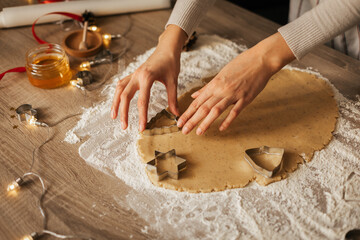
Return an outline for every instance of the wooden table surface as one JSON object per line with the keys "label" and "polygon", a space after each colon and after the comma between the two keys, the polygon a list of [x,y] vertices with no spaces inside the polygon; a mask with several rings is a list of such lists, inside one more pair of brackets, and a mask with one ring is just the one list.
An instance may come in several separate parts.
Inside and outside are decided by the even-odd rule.
{"label": "wooden table surface", "polygon": [[[44,178],[49,189],[44,201],[48,217],[48,229],[65,234],[81,234],[98,239],[144,239],[161,237],[161,233],[150,231],[145,234],[140,230],[146,223],[136,213],[124,206],[119,206],[113,197],[113,192],[125,197],[129,189],[121,180],[103,173],[86,164],[84,160],[78,156],[78,148],[80,144],[69,145],[63,141],[66,132],[74,126],[79,118],[75,117],[61,121],[65,116],[81,112],[82,107],[86,107],[101,100],[99,96],[100,89],[90,92],[86,98],[77,90],[67,87],[50,90],[43,90],[31,86],[24,73],[8,74],[0,83],[0,127],[1,131],[0,162],[0,239],[18,239],[25,234],[42,229],[42,220],[37,207],[37,199],[40,193],[40,187],[37,181],[24,186],[16,197],[6,195],[6,185],[17,177],[29,170],[32,150],[46,138],[46,129],[30,127],[20,124],[14,116],[13,108],[25,103],[31,104],[38,109],[41,120],[53,126],[54,137],[36,155],[34,170]],[[218,1],[196,31],[200,33],[216,34],[245,44],[250,47],[266,37],[276,32],[278,25],[225,1]],[[111,33],[123,33],[132,21],[132,27],[127,36],[133,44],[125,57],[127,64],[136,56],[156,45],[158,36],[161,32],[172,10],[147,12],[98,18],[98,25],[104,30]],[[360,93],[360,65],[358,61],[324,46],[320,46],[315,49],[300,62],[296,61],[292,64],[303,67],[312,66],[332,81],[335,86],[347,97],[353,98]],[[0,29],[0,73],[10,68],[24,65],[26,50],[37,45],[32,36],[30,26],[10,29]],[[36,27],[38,35],[50,42],[59,42],[66,33],[57,25],[47,24]],[[27,4],[27,1],[1,0],[0,8]],[[109,68],[103,65],[93,68],[98,77]],[[113,63],[112,75],[117,72],[117,64]],[[115,45],[112,49],[116,51],[120,47]]]}

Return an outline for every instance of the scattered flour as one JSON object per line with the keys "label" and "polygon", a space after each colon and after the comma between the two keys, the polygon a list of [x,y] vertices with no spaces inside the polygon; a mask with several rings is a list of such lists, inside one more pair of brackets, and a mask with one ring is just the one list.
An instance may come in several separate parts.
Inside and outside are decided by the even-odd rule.
{"label": "scattered flour", "polygon": [[[360,171],[360,99],[351,102],[334,89],[340,113],[333,139],[325,149],[315,153],[313,160],[303,165],[286,179],[263,188],[254,182],[242,189],[233,189],[214,193],[192,194],[168,190],[153,186],[147,177],[142,163],[136,149],[138,134],[137,126],[138,116],[136,105],[137,94],[130,105],[129,128],[125,131],[121,130],[119,120],[110,120],[110,108],[117,81],[135,70],[150,56],[154,49],[150,49],[142,55],[137,57],[120,75],[114,77],[112,82],[104,88],[105,100],[90,108],[86,109],[77,125],[67,133],[66,142],[74,143],[86,136],[90,136],[79,148],[79,154],[86,162],[103,171],[114,174],[131,187],[125,201],[115,194],[114,198],[118,201],[119,205],[129,207],[138,213],[148,224],[150,229],[157,231],[160,239],[240,239],[342,239],[348,230],[360,227],[360,199],[359,195]],[[240,52],[246,50],[246,46],[240,46],[228,40],[215,36],[200,36],[194,50],[181,55],[181,72],[179,76],[179,95],[199,84],[198,79],[213,75]],[[149,119],[168,104],[165,88],[159,83],[155,83],[152,89],[149,112]],[[302,70],[313,73],[321,77],[321,75],[310,70]],[[146,233],[149,227],[145,226],[142,232]]]}

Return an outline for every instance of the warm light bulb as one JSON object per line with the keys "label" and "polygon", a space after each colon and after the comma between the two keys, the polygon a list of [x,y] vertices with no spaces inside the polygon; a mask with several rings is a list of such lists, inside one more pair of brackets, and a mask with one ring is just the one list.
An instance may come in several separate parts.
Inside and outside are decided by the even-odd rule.
{"label": "warm light bulb", "polygon": [[112,38],[110,34],[104,34],[102,35],[103,41],[103,45],[105,49],[108,49],[110,47],[111,39]]}
{"label": "warm light bulb", "polygon": [[93,26],[89,26],[88,29],[89,30],[95,32],[99,31],[99,28],[95,25],[91,25]]}
{"label": "warm light bulb", "polygon": [[72,86],[76,87],[77,84],[77,80],[71,80],[70,83]]}
{"label": "warm light bulb", "polygon": [[81,86],[85,85],[84,84],[82,79],[81,78],[77,78],[77,84]]}
{"label": "warm light bulb", "polygon": [[80,89],[82,90],[86,89],[83,87],[84,83],[83,85],[83,80],[81,78],[77,78],[77,80],[74,80],[70,81],[70,83],[71,85]]}
{"label": "warm light bulb", "polygon": [[32,232],[34,233],[28,234],[26,235],[21,238],[20,240],[36,240],[40,238],[42,236],[40,235],[36,232]]}
{"label": "warm light bulb", "polygon": [[30,125],[35,126],[37,121],[37,119],[33,116],[31,116],[31,117],[28,121]]}
{"label": "warm light bulb", "polygon": [[83,69],[90,69],[91,66],[89,61],[85,61],[87,62],[83,62],[80,64],[80,68]]}
{"label": "warm light bulb", "polygon": [[111,39],[111,35],[109,34],[103,34],[102,36],[104,40],[110,40]]}
{"label": "warm light bulb", "polygon": [[20,185],[15,181],[14,181],[10,183],[7,188],[7,191],[10,192],[14,191],[20,188]]}
{"label": "warm light bulb", "polygon": [[28,235],[26,235],[22,237],[21,240],[34,240],[32,236]]}
{"label": "warm light bulb", "polygon": [[20,178],[18,178],[14,181],[9,184],[7,188],[7,192],[14,192],[19,189],[21,184],[23,183],[23,179],[19,177]]}

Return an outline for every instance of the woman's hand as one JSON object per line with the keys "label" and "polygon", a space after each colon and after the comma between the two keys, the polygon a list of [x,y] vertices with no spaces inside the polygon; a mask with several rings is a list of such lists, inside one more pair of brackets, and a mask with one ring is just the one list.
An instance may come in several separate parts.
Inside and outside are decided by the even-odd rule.
{"label": "woman's hand", "polygon": [[284,66],[295,58],[293,54],[280,34],[276,33],[255,46],[239,55],[229,63],[204,87],[192,95],[194,100],[178,121],[178,127],[182,127],[183,134],[188,134],[197,124],[201,122],[195,133],[201,136],[210,126],[230,105],[234,105],[228,115],[220,125],[219,130],[222,131],[228,128],[230,124],[239,114],[265,87],[270,77]]}
{"label": "woman's hand", "polygon": [[154,52],[144,64],[143,64],[132,74],[119,81],[117,85],[111,109],[111,116],[114,120],[117,117],[119,108],[120,106],[120,116],[122,129],[126,129],[128,125],[128,119],[129,103],[138,89],[140,91],[137,104],[139,113],[139,131],[144,131],[147,121],[147,113],[151,87],[156,80],[161,82],[166,86],[170,111],[175,115],[179,115],[179,112],[177,104],[177,80],[180,69],[180,56],[183,45],[187,37],[186,33],[180,28],[174,25],[169,25],[159,39],[159,44]]}

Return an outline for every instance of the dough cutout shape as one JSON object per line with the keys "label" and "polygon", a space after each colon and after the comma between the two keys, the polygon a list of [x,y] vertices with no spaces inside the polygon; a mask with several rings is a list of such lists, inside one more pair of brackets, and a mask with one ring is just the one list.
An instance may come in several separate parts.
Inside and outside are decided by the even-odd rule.
{"label": "dough cutout shape", "polygon": [[[227,130],[221,132],[217,129],[230,110],[230,107],[222,114],[202,136],[197,136],[194,130],[186,136],[179,132],[161,135],[151,136],[140,135],[137,145],[139,154],[145,163],[153,159],[155,151],[166,152],[172,149],[176,149],[177,156],[187,159],[187,169],[181,173],[178,180],[168,178],[158,181],[149,174],[147,175],[154,185],[168,189],[195,193],[204,192],[222,191],[227,189],[244,187],[254,180],[261,185],[267,185],[273,182],[286,178],[288,174],[296,170],[298,165],[304,161],[311,161],[314,152],[323,148],[331,141],[338,114],[338,109],[331,86],[323,80],[312,74],[295,70],[283,69],[272,77],[263,91],[244,109]],[[260,146],[280,147],[285,149],[283,169],[272,178],[265,178],[254,171],[244,158],[245,149],[261,147]],[[193,89],[179,98],[180,112],[184,112],[192,101],[191,94],[198,89]]]}

